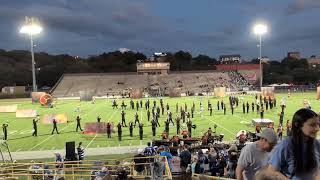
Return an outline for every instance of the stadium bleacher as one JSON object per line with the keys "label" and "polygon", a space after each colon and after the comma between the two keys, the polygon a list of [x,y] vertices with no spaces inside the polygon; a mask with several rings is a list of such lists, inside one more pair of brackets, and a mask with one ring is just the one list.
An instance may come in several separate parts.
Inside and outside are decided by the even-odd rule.
{"label": "stadium bleacher", "polygon": [[[65,74],[55,87],[52,94],[56,97],[79,97],[79,91],[93,91],[95,96],[118,95],[128,93],[132,90],[137,89],[148,92],[151,89],[159,89],[164,90],[164,94],[168,94],[169,90],[175,88],[180,88],[182,93],[187,91],[195,93],[212,92],[215,87],[225,87],[231,91],[241,89],[245,86],[249,86],[250,82],[254,82],[250,74],[255,73],[250,71],[243,71],[234,73],[219,71],[206,71],[202,72],[173,72],[167,75],[138,75],[135,73],[112,73],[90,74]],[[246,80],[247,77],[252,79]]]}

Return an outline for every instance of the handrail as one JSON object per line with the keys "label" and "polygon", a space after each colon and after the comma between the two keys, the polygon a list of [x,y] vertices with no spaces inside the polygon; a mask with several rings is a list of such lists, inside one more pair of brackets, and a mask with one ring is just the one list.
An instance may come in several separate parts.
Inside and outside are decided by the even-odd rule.
{"label": "handrail", "polygon": [[228,178],[213,176],[211,176],[203,174],[195,174],[194,172],[193,176],[198,177],[205,177],[209,179],[218,180],[237,180],[235,179]]}
{"label": "handrail", "polygon": [[[146,157],[142,157],[124,158],[124,161],[121,163],[115,163],[117,159],[90,160],[76,161],[55,162],[37,163],[38,162],[30,163],[0,163],[1,170],[0,173],[0,177],[23,177],[27,176],[29,180],[33,176],[38,176],[43,178],[49,176],[56,176],[71,177],[75,180],[75,177],[92,177],[97,175],[102,172],[103,167],[107,168],[107,171],[110,176],[117,176],[118,169],[121,167],[123,171],[126,171],[128,177],[152,177],[153,173],[151,172],[153,169],[153,162],[161,162],[163,167],[164,167],[163,176],[168,179],[172,179],[172,175],[170,169],[167,158],[162,156],[150,156]],[[142,165],[144,166],[143,174],[135,174],[135,166]],[[134,163],[134,159],[147,159],[145,163]],[[113,164],[109,164],[113,161]]]}
{"label": "handrail", "polygon": [[63,73],[55,84],[50,90],[51,91],[49,91],[51,95],[53,92],[57,87],[60,83],[64,77],[64,75]]}

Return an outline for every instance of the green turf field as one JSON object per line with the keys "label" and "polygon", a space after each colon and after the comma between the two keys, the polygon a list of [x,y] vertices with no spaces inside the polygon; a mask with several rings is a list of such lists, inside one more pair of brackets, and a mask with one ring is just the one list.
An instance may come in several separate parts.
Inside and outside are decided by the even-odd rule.
{"label": "green turf field", "polygon": [[[0,105],[8,105],[17,104],[19,109],[37,109],[41,119],[44,114],[51,113],[60,113],[67,112],[70,122],[65,124],[58,124],[59,134],[51,135],[52,125],[45,125],[40,121],[38,128],[38,137],[31,136],[33,129],[32,122],[32,118],[16,118],[14,113],[0,113],[0,120],[1,124],[7,121],[9,122],[8,133],[8,142],[12,151],[25,151],[46,150],[63,149],[66,141],[82,141],[85,147],[93,148],[94,147],[123,146],[145,144],[153,138],[151,134],[151,125],[147,120],[146,109],[139,109],[139,115],[145,125],[144,130],[144,140],[140,143],[138,131],[138,127],[134,129],[134,138],[129,137],[129,127],[123,129],[123,141],[119,144],[116,132],[111,139],[107,139],[106,134],[90,135],[75,132],[76,126],[75,118],[78,113],[74,111],[80,100],[58,100],[55,107],[50,109],[37,104],[31,104],[31,100],[21,100],[16,99],[12,100],[0,100]],[[217,132],[225,134],[225,140],[233,140],[237,132],[242,129],[254,131],[254,127],[250,125],[252,118],[260,118],[259,114],[251,112],[251,105],[249,114],[243,114],[241,100],[239,106],[235,110],[234,116],[231,113],[227,96],[223,100],[227,105],[227,115],[223,115],[223,111],[218,111],[216,106],[217,102],[220,98],[202,96],[201,97],[163,98],[164,104],[169,103],[170,109],[173,113],[173,117],[176,117],[176,110],[175,106],[177,102],[183,107],[186,101],[189,112],[193,101],[196,105],[196,110],[193,122],[197,127],[193,132],[193,136],[201,136],[209,127],[213,128],[214,124],[218,124]],[[118,99],[119,109],[112,110],[112,103],[110,99],[98,99],[94,105],[89,102],[81,102],[82,129],[84,126],[85,122],[96,122],[97,115],[101,116],[103,121],[109,120],[118,123],[121,119],[120,109],[121,100]],[[277,126],[278,122],[280,109],[280,101],[283,96],[287,98],[284,122],[288,119],[291,119],[294,112],[303,106],[303,99],[308,99],[312,105],[312,109],[318,112],[320,111],[320,102],[315,99],[315,92],[309,93],[293,93],[289,99],[286,94],[277,94],[277,108],[272,109],[265,112],[265,118],[274,120]],[[161,127],[157,129],[157,135],[155,138],[160,139],[164,128],[164,121],[167,116],[160,116],[160,121]],[[126,113],[127,125],[130,120],[134,120],[134,115],[136,111],[127,108]],[[209,116],[209,111],[207,111],[207,104],[209,98],[214,108],[213,116]],[[253,95],[243,96],[245,102],[251,103],[255,100]],[[199,108],[200,99],[205,110],[200,115]],[[172,136],[176,129],[173,125],[170,129],[170,135]],[[153,107],[153,98],[150,98],[150,106]],[[130,99],[125,99],[126,104],[129,106]],[[156,104],[160,106],[158,97]]]}

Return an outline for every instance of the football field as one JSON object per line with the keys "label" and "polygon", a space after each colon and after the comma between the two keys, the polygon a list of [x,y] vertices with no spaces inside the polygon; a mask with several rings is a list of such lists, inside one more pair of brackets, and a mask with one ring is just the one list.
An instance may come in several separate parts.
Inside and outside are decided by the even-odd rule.
{"label": "football field", "polygon": [[[123,137],[121,142],[118,141],[116,128],[111,139],[107,139],[106,134],[84,134],[80,132],[75,132],[76,128],[76,117],[79,113],[74,111],[79,104],[81,111],[81,122],[83,130],[86,122],[95,122],[98,115],[102,118],[101,122],[113,121],[115,125],[121,120],[121,102],[124,100],[127,105],[126,114],[126,121],[128,125],[130,120],[134,121],[134,114],[138,111],[129,109],[129,99],[117,99],[118,109],[112,109],[112,99],[97,99],[96,103],[86,102],[81,102],[78,100],[57,100],[54,108],[50,108],[42,106],[38,103],[32,104],[30,99],[8,99],[4,100],[0,100],[0,106],[7,105],[17,105],[19,109],[36,109],[40,116],[40,120],[38,124],[38,136],[33,138],[32,133],[33,131],[32,118],[16,118],[16,113],[0,113],[0,123],[8,122],[8,143],[12,152],[25,151],[48,150],[63,149],[66,142],[70,141],[83,142],[84,146],[88,148],[115,146],[125,146],[145,144],[154,138],[161,139],[161,135],[164,130],[164,122],[166,118],[166,113],[160,116],[159,120],[161,127],[157,127],[157,133],[156,137],[152,137],[151,128],[151,123],[147,121],[147,114],[143,103],[143,108],[138,109],[139,117],[142,121],[144,125],[144,136],[143,141],[139,141],[139,131],[138,127],[134,128],[133,137],[129,137],[129,127],[123,127]],[[193,133],[193,137],[200,136],[210,127],[217,125],[217,134],[224,134],[224,140],[234,140],[236,133],[240,130],[248,130],[254,132],[254,128],[251,124],[251,119],[261,117],[257,112],[251,112],[251,102],[255,102],[254,95],[237,96],[240,98],[239,106],[235,110],[233,116],[231,113],[228,97],[222,98],[218,98],[210,96],[199,96],[175,98],[163,98],[164,104],[168,103],[174,119],[176,116],[176,103],[184,108],[186,102],[189,113],[193,102],[195,103],[195,115],[191,122],[197,126]],[[264,117],[275,121],[275,129],[278,125],[280,109],[280,102],[283,96],[286,100],[286,106],[284,120],[284,125],[287,119],[291,119],[295,111],[303,107],[303,100],[306,99],[310,101],[313,111],[320,112],[320,101],[315,99],[316,92],[308,92],[306,93],[292,93],[290,98],[287,94],[276,94],[277,102],[277,107],[266,111]],[[69,119],[69,123],[58,124],[59,134],[51,135],[52,128],[52,124],[44,124],[42,120],[45,114],[56,114],[59,113],[66,113]],[[223,100],[227,106],[227,112],[225,116],[222,110],[217,111],[217,102]],[[248,114],[242,112],[242,103],[248,101],[250,105],[250,110]],[[213,107],[213,114],[211,117],[207,108],[208,101],[209,99]],[[153,107],[153,100],[157,100],[157,106],[160,106],[159,98],[150,98],[150,107]],[[176,127],[170,124],[170,137],[176,132]],[[200,102],[202,102],[204,112],[200,112]],[[145,102],[147,98],[141,100]]]}

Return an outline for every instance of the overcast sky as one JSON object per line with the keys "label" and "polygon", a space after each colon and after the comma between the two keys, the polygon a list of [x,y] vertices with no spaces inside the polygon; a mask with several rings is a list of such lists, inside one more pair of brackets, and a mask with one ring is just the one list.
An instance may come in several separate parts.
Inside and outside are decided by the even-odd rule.
{"label": "overcast sky", "polygon": [[265,22],[269,27],[269,32],[263,38],[263,55],[268,56],[272,59],[279,59],[284,57],[288,51],[300,51],[303,57],[308,57],[312,55],[320,55],[320,0],[18,0],[2,0],[0,8],[0,48],[7,50],[19,49],[28,50],[30,45],[27,37],[18,31],[24,22],[24,16],[33,16],[38,18],[44,28],[43,32],[35,37],[36,52],[43,51],[53,54],[63,54],[78,55],[84,57],[117,50],[121,48],[126,48],[149,55],[154,52],[175,51],[182,50],[191,52],[193,56],[204,54],[214,57],[224,54],[239,54],[245,58],[250,59],[258,56],[258,39],[252,32],[252,26],[257,22]]}

